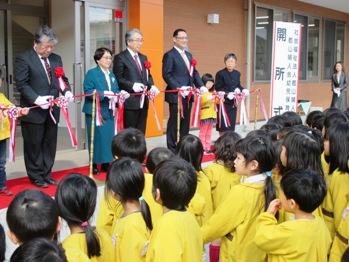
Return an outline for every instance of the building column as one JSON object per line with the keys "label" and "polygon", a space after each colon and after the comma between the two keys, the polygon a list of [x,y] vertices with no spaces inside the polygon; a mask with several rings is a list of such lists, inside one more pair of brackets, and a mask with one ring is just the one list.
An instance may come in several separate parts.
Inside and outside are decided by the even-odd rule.
{"label": "building column", "polygon": [[[134,28],[140,29],[143,34],[144,41],[141,52],[148,56],[147,57],[151,64],[151,68],[150,70],[154,80],[154,84],[161,90],[165,88],[161,73],[162,69],[163,44],[164,32],[163,9],[163,0],[128,0],[128,25],[129,29]],[[146,136],[149,137],[160,136],[163,134],[163,130],[158,130],[151,104],[149,106]],[[161,127],[163,126],[164,108],[164,93],[160,93],[155,100],[155,106]]]}

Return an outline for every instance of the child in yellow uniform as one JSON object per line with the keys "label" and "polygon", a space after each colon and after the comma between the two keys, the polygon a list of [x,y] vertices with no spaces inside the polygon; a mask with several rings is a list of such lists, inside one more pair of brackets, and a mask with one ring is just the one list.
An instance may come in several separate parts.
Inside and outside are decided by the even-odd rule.
{"label": "child in yellow uniform", "polygon": [[236,145],[237,156],[235,160],[235,172],[241,176],[245,177],[240,184],[232,187],[224,202],[221,203],[210,218],[201,229],[203,234],[204,244],[221,237],[220,260],[221,262],[234,261],[244,262],[251,261],[263,261],[265,255],[262,251],[258,249],[253,240],[255,233],[256,217],[265,210],[271,200],[275,199],[275,190],[271,176],[271,171],[275,164],[275,156],[273,147],[270,138],[265,135],[259,135],[255,134],[238,141]]}
{"label": "child in yellow uniform", "polygon": [[[118,159],[124,157],[129,157],[139,162],[139,163],[143,163],[146,156],[147,149],[144,134],[140,131],[134,128],[127,128],[118,133],[113,139],[112,144],[112,153],[115,159]],[[106,229],[111,236],[113,225],[117,219],[121,217],[123,210],[121,203],[111,196],[104,194],[100,202],[96,220],[97,227]]]}
{"label": "child in yellow uniform", "polygon": [[347,260],[343,259],[344,254],[349,252],[349,251],[347,251],[349,247],[348,243],[349,235],[349,216],[348,218],[349,212],[349,198],[348,200],[347,207],[343,210],[342,217],[338,228],[334,237],[333,242],[331,249],[330,256],[330,262],[344,261],[349,261],[347,257]]}
{"label": "child in yellow uniform", "polygon": [[[267,253],[267,260],[272,262],[287,261],[307,262],[309,261],[326,262],[331,243],[331,239],[330,234],[323,220],[312,213],[322,202],[326,194],[326,183],[321,173],[309,170],[290,170],[284,174],[281,180],[281,190],[280,199],[276,199],[271,202],[266,212],[260,214],[257,220],[256,233],[254,240],[256,244],[259,248]],[[282,207],[288,212],[294,214],[295,219],[278,224],[275,214]]]}
{"label": "child in yellow uniform", "polygon": [[172,151],[166,148],[159,147],[152,149],[149,153],[146,162],[146,167],[148,172],[144,174],[145,178],[145,185],[143,193],[144,198],[148,204],[151,212],[152,220],[154,226],[163,213],[163,209],[161,205],[155,201],[152,191],[153,187],[153,175],[156,168],[158,164],[159,164],[163,161],[173,158],[175,156]]}
{"label": "child in yellow uniform", "polygon": [[159,219],[152,232],[146,258],[146,262],[170,262],[179,261],[202,262],[202,252],[203,248],[202,237],[199,226],[192,213],[185,210],[195,193],[197,182],[197,176],[195,171],[190,164],[183,160],[178,158],[172,158],[174,159],[162,161],[155,170],[153,183],[154,187],[154,198],[164,207],[164,215]]}
{"label": "child in yellow uniform", "polygon": [[[6,186],[6,173],[5,169],[6,161],[6,145],[7,141],[10,136],[10,124],[9,119],[7,113],[9,108],[14,107],[14,106],[5,96],[5,95],[0,92],[0,196],[12,196],[13,194]],[[19,111],[19,116],[26,115],[28,114],[29,110],[28,108],[23,108],[17,107],[18,113]],[[2,82],[0,77],[0,87]],[[1,74],[1,68],[0,70],[0,76]]]}
{"label": "child in yellow uniform", "polygon": [[212,129],[216,122],[217,114],[215,108],[216,104],[212,95],[212,93],[214,90],[214,77],[210,74],[205,74],[202,76],[202,80],[205,86],[208,90],[208,92],[203,93],[201,97],[200,114],[200,124],[199,137],[203,145],[204,151],[207,153],[211,153],[211,145]]}
{"label": "child in yellow uniform", "polygon": [[181,139],[177,146],[177,153],[180,157],[188,162],[193,166],[197,173],[197,185],[196,192],[194,196],[189,205],[188,210],[194,214],[200,226],[207,221],[212,214],[213,210],[212,204],[211,189],[210,183],[208,178],[202,170],[201,165],[202,160],[203,156],[203,147],[201,142],[199,138],[193,135],[189,134]]}
{"label": "child in yellow uniform", "polygon": [[93,215],[96,205],[97,191],[97,187],[94,181],[89,177],[78,174],[72,174],[65,177],[58,185],[55,198],[60,216],[67,222],[71,233],[61,244],[66,251],[67,258],[69,262],[78,262],[76,255],[76,251],[83,253],[88,257],[90,261],[97,262],[110,262],[115,261],[115,252],[112,240],[110,236],[105,230],[93,227],[89,221]]}
{"label": "child in yellow uniform", "polygon": [[[319,143],[316,139],[317,134],[313,133],[319,131],[310,131],[307,127],[303,127],[304,131],[301,129],[297,129],[288,133],[283,139],[280,156],[279,157],[281,165],[280,172],[281,176],[286,173],[290,170],[301,170],[310,169],[315,171],[323,175],[323,173],[320,156],[321,156],[321,147]],[[285,221],[294,219],[294,214],[287,212],[281,208],[279,222],[283,222]],[[323,218],[322,210],[320,206],[313,211],[313,215]]]}
{"label": "child in yellow uniform", "polygon": [[232,186],[239,184],[242,177],[235,173],[234,162],[236,152],[235,151],[235,145],[237,141],[241,139],[240,135],[239,135],[233,131],[227,131],[217,139],[214,145],[215,161],[211,164],[204,168],[204,172],[207,176],[209,180],[211,188],[211,193],[213,205],[213,212],[225,198],[230,190]]}
{"label": "child in yellow uniform", "polygon": [[343,212],[346,207],[348,201],[347,197],[349,194],[349,169],[348,165],[349,155],[349,144],[345,141],[349,141],[349,123],[343,123],[330,127],[325,135],[324,148],[325,154],[329,156],[329,176],[331,176],[328,192],[322,207],[325,221],[333,237],[338,229],[341,221]]}
{"label": "child in yellow uniform", "polygon": [[107,175],[106,188],[105,186],[106,193],[112,194],[117,200],[121,202],[124,211],[121,217],[116,222],[112,230],[112,235],[116,248],[116,261],[121,262],[128,262],[126,261],[138,262],[145,261],[146,247],[150,236],[150,232],[153,228],[152,224],[150,211],[146,201],[143,199],[142,194],[145,184],[145,180],[141,165],[141,164],[136,161],[126,157],[114,161],[110,167]]}

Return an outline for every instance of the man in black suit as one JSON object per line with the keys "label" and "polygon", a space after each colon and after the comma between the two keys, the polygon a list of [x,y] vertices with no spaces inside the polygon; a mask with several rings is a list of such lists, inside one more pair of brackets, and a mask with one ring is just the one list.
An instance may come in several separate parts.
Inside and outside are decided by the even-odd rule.
{"label": "man in black suit", "polygon": [[[183,118],[180,119],[180,138],[189,133],[190,123],[190,115],[193,98],[188,101],[188,93],[187,89],[194,86],[200,89],[201,92],[207,92],[207,88],[204,86],[199,74],[195,68],[193,70],[191,75],[191,68],[193,59],[192,54],[187,51],[188,36],[184,29],[178,29],[174,31],[173,36],[174,47],[163,56],[162,76],[167,85],[166,90],[175,90],[180,87],[181,91],[181,94],[183,98]],[[167,138],[167,147],[174,152],[176,151],[177,132],[177,118],[178,100],[177,93],[165,93],[165,100],[169,105],[169,117],[167,125],[167,130],[166,134]]]}
{"label": "man in black suit", "polygon": [[[137,128],[145,134],[148,109],[148,100],[146,96],[139,95],[146,89],[156,95],[160,92],[154,84],[149,68],[147,70],[146,65],[147,57],[139,52],[143,42],[143,37],[141,32],[137,29],[132,29],[125,34],[125,40],[127,48],[116,56],[115,57],[113,63],[113,71],[117,78],[120,89],[124,90],[130,93],[131,95],[125,102],[124,119],[124,128],[132,127]],[[132,94],[138,93],[138,95],[132,95]]]}
{"label": "man in black suit", "polygon": [[[21,128],[24,146],[24,157],[27,174],[32,183],[40,187],[46,187],[50,184],[56,184],[55,180],[51,178],[51,171],[55,159],[57,139],[57,126],[50,116],[48,99],[58,97],[61,92],[70,102],[73,96],[71,92],[67,78],[62,76],[67,88],[60,90],[59,82],[54,73],[55,67],[63,67],[61,58],[59,55],[52,53],[57,41],[57,39],[52,29],[45,25],[40,27],[34,35],[34,47],[18,55],[15,61],[15,73],[16,87],[20,94],[20,103],[22,107],[29,107],[37,105],[38,107],[30,110],[28,115],[21,118]],[[52,114],[58,124],[60,112],[58,107],[53,106]]]}

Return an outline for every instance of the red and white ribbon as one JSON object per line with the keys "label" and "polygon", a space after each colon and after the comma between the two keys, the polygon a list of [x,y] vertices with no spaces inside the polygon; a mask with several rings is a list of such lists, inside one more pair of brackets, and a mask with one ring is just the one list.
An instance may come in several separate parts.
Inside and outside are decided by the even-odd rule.
{"label": "red and white ribbon", "polygon": [[124,129],[124,107],[125,97],[123,95],[119,95],[118,103],[118,107],[117,114],[115,117],[115,129],[114,133],[116,134],[122,130]]}
{"label": "red and white ribbon", "polygon": [[264,119],[267,120],[269,119],[268,114],[266,110],[266,108],[263,100],[261,96],[260,97],[260,109],[262,112],[264,116]]}
{"label": "red and white ribbon", "polygon": [[49,104],[49,113],[51,118],[55,125],[56,123],[57,125],[57,122],[53,115],[53,107],[55,103],[55,100],[53,98],[49,98],[48,102]]}
{"label": "red and white ribbon", "polygon": [[69,134],[73,148],[77,146],[77,139],[73,128],[70,119],[68,109],[68,100],[63,96],[62,96],[56,99],[56,105],[60,108],[66,122]]}
{"label": "red and white ribbon", "polygon": [[242,98],[240,104],[240,124],[244,125],[248,125],[249,123],[247,112],[246,106],[245,103],[245,96],[243,93]]}
{"label": "red and white ribbon", "polygon": [[223,119],[225,127],[227,127],[231,126],[230,120],[226,112],[224,101],[224,97],[223,97],[219,95],[215,95],[219,102],[218,119],[218,124],[220,128],[222,124],[222,116],[223,118]]}
{"label": "red and white ribbon", "polygon": [[140,109],[142,109],[144,105],[145,97],[147,93],[147,88],[145,85],[140,99]]}
{"label": "red and white ribbon", "polygon": [[103,120],[101,112],[100,99],[99,93],[95,91],[95,96],[96,112],[96,126],[102,126],[103,124]]}
{"label": "red and white ribbon", "polygon": [[192,116],[192,121],[191,125],[194,127],[198,127],[200,122],[200,116],[201,102],[202,98],[201,97],[201,93],[196,89],[197,90],[193,91],[195,96],[194,106]]}
{"label": "red and white ribbon", "polygon": [[148,92],[148,96],[152,110],[154,115],[155,121],[157,125],[158,130],[161,131],[162,129],[157,113],[155,105],[155,99],[156,95],[154,93],[150,92]]}
{"label": "red and white ribbon", "polygon": [[7,114],[9,119],[10,125],[10,130],[9,149],[9,160],[10,162],[14,162],[15,160],[15,136],[17,123],[17,119],[19,115],[19,109],[15,107],[12,107],[7,110]]}

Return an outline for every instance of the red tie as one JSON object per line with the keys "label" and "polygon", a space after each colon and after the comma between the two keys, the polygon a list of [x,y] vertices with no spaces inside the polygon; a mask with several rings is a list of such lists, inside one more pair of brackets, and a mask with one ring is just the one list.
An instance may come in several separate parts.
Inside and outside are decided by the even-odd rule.
{"label": "red tie", "polygon": [[45,57],[41,57],[41,58],[44,62],[44,63],[46,70],[49,80],[50,84],[51,84],[52,80],[51,68],[47,61],[47,58]]}

